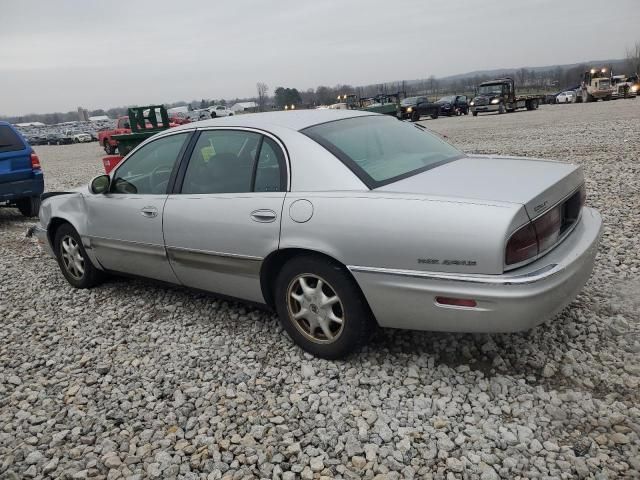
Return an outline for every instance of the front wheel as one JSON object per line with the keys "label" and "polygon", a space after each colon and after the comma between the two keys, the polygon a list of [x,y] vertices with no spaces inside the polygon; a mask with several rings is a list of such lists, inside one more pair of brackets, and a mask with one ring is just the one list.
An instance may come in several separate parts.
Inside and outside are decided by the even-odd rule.
{"label": "front wheel", "polygon": [[420,115],[418,111],[416,110],[414,110],[411,115],[411,120],[412,122],[416,122],[420,120]]}
{"label": "front wheel", "polygon": [[498,113],[500,114],[504,114],[506,110],[504,104],[500,103],[502,104],[499,104],[499,106]]}
{"label": "front wheel", "polygon": [[320,358],[331,359],[343,358],[356,351],[367,342],[375,326],[370,310],[367,303],[355,282],[343,266],[321,257],[309,255],[295,258],[286,263],[278,275],[275,291],[275,303],[280,322],[294,342],[304,350]]}
{"label": "front wheel", "polygon": [[104,277],[104,273],[100,270],[94,267],[85,250],[78,233],[70,224],[64,224],[57,229],[55,236],[54,245],[56,257],[60,268],[63,275],[72,286],[79,289],[90,288],[101,283]]}
{"label": "front wheel", "polygon": [[477,117],[478,116],[478,112],[477,111],[473,111],[472,114],[473,117]]}

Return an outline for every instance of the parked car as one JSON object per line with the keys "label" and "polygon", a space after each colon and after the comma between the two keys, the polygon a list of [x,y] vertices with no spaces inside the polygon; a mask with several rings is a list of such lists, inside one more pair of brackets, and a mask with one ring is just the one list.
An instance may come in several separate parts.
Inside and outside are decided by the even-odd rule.
{"label": "parked car", "polygon": [[30,135],[26,137],[29,144],[32,145],[46,145],[48,144],[47,137],[43,135]]}
{"label": "parked car", "polygon": [[434,103],[429,101],[427,97],[418,96],[416,97],[409,97],[402,100],[400,104],[400,119],[409,119],[414,122],[418,121],[423,116],[429,116],[433,119],[439,118],[440,106]]}
{"label": "parked car", "polygon": [[563,103],[575,103],[576,101],[576,93],[573,91],[564,91],[556,96],[556,103],[560,104]]}
{"label": "parked car", "polygon": [[268,305],[276,310],[283,327],[295,342],[313,355],[339,359],[363,345],[376,326],[407,329],[465,332],[508,332],[532,328],[549,318],[574,299],[592,272],[603,220],[596,210],[584,207],[585,189],[582,167],[561,162],[483,155],[466,155],[419,125],[363,111],[326,109],[263,113],[194,123],[161,132],[136,148],[108,175],[100,175],[78,191],[43,195],[39,224],[33,231],[46,250],[57,258],[63,276],[76,288],[97,286],[107,271],[141,276]]}
{"label": "parked car", "polygon": [[71,138],[73,143],[88,143],[92,141],[92,137],[90,134],[82,132],[78,132],[68,131],[70,132],[65,132],[65,135]]}
{"label": "parked car", "polygon": [[213,106],[208,108],[211,118],[222,117],[233,116],[234,112],[225,106],[219,105],[215,106]]}
{"label": "parked car", "polygon": [[188,122],[193,122],[197,121],[206,120],[213,118],[212,115],[208,109],[198,109],[186,113]]}
{"label": "parked car", "polygon": [[16,206],[25,217],[32,217],[37,215],[40,207],[40,196],[44,190],[44,179],[39,158],[24,137],[9,123],[0,121],[0,204],[6,206]]}
{"label": "parked car", "polygon": [[439,114],[444,115],[450,116],[455,115],[468,115],[469,111],[469,107],[466,95],[453,95],[440,98],[440,99],[434,103],[440,107]]}
{"label": "parked car", "polygon": [[52,133],[47,136],[47,141],[49,145],[58,145],[69,144],[73,143],[73,139],[69,136],[65,134],[57,133]]}

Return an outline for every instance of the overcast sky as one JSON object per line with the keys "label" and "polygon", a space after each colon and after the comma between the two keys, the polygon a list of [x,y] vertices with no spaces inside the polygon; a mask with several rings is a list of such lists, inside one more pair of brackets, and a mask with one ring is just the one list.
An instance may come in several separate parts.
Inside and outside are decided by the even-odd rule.
{"label": "overcast sky", "polygon": [[590,60],[624,57],[625,48],[639,39],[639,0],[617,0],[612,3],[601,0],[385,0],[126,0],[93,1],[79,0],[0,0],[0,114],[9,115],[73,110],[80,105],[89,109],[205,98],[213,99],[255,96],[257,81],[266,82],[272,92],[278,85],[305,89],[322,85],[350,84],[358,85],[446,75],[484,69],[571,63]]}

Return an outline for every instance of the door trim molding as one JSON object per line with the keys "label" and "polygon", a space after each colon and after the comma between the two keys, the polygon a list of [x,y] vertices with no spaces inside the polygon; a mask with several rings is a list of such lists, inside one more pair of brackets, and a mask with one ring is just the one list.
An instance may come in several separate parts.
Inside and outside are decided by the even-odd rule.
{"label": "door trim molding", "polygon": [[167,254],[170,262],[186,267],[214,271],[218,273],[254,277],[258,277],[261,269],[263,258],[254,256],[210,251],[171,246],[166,246]]}

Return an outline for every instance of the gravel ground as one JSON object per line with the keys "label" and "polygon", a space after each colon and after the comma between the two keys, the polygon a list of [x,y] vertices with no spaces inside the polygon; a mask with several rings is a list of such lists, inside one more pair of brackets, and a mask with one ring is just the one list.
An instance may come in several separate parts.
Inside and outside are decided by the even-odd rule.
{"label": "gravel ground", "polygon": [[[32,240],[23,239],[29,223],[11,209],[0,209],[0,318],[0,478],[160,478],[164,479],[323,478],[474,478],[640,478],[640,242],[640,99],[593,104],[541,107],[539,111],[479,117],[447,118],[423,122],[469,152],[549,157],[582,164],[589,187],[588,204],[601,210],[606,224],[594,274],[581,295],[555,319],[527,333],[496,335],[462,335],[382,330],[366,350],[345,362],[320,361],[300,352],[284,335],[273,314],[188,291],[131,280],[114,279],[94,290],[74,290],[65,282],[53,260],[43,255]],[[38,148],[50,190],[74,186],[101,172],[101,150],[96,144]]]}

